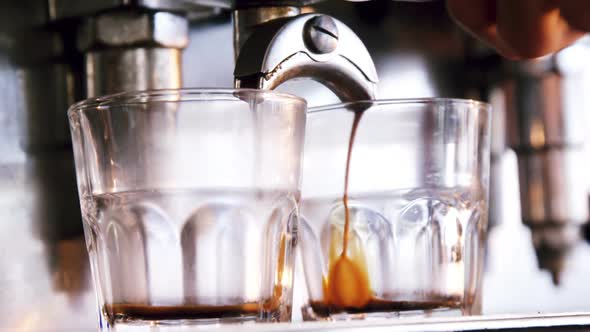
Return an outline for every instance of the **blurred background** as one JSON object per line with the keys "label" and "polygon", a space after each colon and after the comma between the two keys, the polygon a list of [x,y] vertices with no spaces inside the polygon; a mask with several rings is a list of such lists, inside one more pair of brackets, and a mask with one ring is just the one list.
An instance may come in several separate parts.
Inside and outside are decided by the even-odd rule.
{"label": "blurred background", "polygon": [[[96,330],[97,315],[81,221],[66,113],[68,106],[80,99],[127,90],[190,87],[232,87],[236,53],[250,17],[262,17],[266,6],[273,15],[288,16],[303,12],[317,12],[331,15],[348,25],[365,43],[378,69],[378,98],[405,98],[438,97],[471,98],[490,102],[494,106],[489,230],[482,305],[484,314],[518,314],[538,316],[555,313],[590,312],[590,284],[585,277],[590,274],[590,248],[586,231],[590,185],[585,171],[590,163],[587,126],[590,122],[590,107],[585,99],[590,87],[589,41],[585,39],[554,55],[529,61],[506,61],[459,29],[448,16],[443,1],[397,1],[381,0],[361,2],[272,0],[268,1],[192,0],[7,0],[0,3],[0,234],[0,327],[17,331],[56,330]],[[308,80],[285,83],[278,90],[304,96],[311,106],[338,102],[337,98],[324,86]]]}

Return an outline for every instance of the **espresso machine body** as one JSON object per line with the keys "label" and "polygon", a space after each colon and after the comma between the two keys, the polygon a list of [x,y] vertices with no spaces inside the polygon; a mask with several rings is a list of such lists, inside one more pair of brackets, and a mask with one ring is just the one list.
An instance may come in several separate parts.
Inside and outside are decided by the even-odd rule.
{"label": "espresso machine body", "polygon": [[[538,315],[590,311],[590,292],[583,278],[590,253],[580,230],[587,220],[587,191],[583,165],[587,163],[584,134],[587,111],[581,99],[588,71],[583,56],[571,56],[587,49],[584,42],[547,59],[518,62],[505,61],[459,29],[447,15],[443,1],[421,2],[372,1],[363,3],[304,0],[193,0],[189,1],[139,0],[128,1],[20,0],[0,3],[0,97],[4,101],[0,114],[0,221],[0,315],[0,329],[45,330],[95,330],[97,314],[80,215],[66,111],[68,106],[81,99],[123,91],[167,88],[252,86],[258,88],[268,87],[253,78],[269,69],[253,43],[257,41],[282,58],[286,46],[264,42],[270,33],[277,33],[273,22],[285,21],[302,30],[308,20],[318,16],[316,23],[329,32],[318,45],[304,39],[299,48],[315,49],[316,58],[293,67],[306,69],[289,72],[290,77],[311,77],[325,84],[275,81],[280,90],[303,95],[311,105],[327,104],[339,99],[444,97],[471,98],[489,101],[493,106],[492,192],[490,202],[490,232],[484,288],[483,314],[508,313]],[[334,37],[341,44],[351,35],[353,55],[344,50],[342,56],[355,59],[353,68],[320,54],[332,50]],[[331,73],[352,70],[356,88],[348,91],[331,88]],[[332,63],[327,71],[315,64],[324,61]],[[513,255],[527,263],[514,264]],[[520,188],[514,185],[519,169]],[[526,294],[516,298],[508,294]]]}

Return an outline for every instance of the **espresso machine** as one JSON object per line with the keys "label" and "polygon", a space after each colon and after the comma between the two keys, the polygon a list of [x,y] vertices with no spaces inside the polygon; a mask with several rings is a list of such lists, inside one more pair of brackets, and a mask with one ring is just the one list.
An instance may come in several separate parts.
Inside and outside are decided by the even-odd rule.
{"label": "espresso machine", "polygon": [[[381,98],[447,97],[484,99],[495,107],[493,119],[492,188],[490,203],[490,232],[484,288],[483,315],[476,324],[448,325],[453,330],[475,330],[489,327],[506,328],[539,327],[589,324],[590,316],[571,312],[590,312],[590,289],[583,278],[590,252],[580,230],[588,220],[588,193],[584,170],[586,153],[584,131],[588,112],[582,101],[587,72],[585,40],[555,55],[529,61],[506,61],[459,29],[447,15],[443,1],[371,1],[359,3],[330,0],[102,0],[85,1],[59,0],[25,0],[0,3],[0,95],[5,105],[0,112],[0,192],[0,244],[0,315],[0,329],[29,331],[68,330],[90,331],[96,329],[96,312],[77,195],[70,138],[65,111],[77,100],[124,91],[200,86],[211,87],[243,87],[284,90],[307,97],[311,106],[342,100]],[[516,314],[512,321],[500,320],[498,314]],[[295,78],[309,78],[315,82],[297,83]],[[513,255],[527,263],[515,263]],[[442,328],[424,325],[424,330]],[[516,299],[509,294],[524,294]],[[325,326],[325,330],[342,328]],[[512,185],[517,179],[521,187]]]}

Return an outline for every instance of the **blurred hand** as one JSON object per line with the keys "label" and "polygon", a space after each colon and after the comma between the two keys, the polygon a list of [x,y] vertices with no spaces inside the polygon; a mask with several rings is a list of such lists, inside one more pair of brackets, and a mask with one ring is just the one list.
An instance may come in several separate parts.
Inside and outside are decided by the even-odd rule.
{"label": "blurred hand", "polygon": [[590,31],[590,0],[447,0],[447,6],[450,13],[462,27],[493,47],[503,56],[513,59],[534,58],[555,52],[571,44],[583,35],[585,31]]}

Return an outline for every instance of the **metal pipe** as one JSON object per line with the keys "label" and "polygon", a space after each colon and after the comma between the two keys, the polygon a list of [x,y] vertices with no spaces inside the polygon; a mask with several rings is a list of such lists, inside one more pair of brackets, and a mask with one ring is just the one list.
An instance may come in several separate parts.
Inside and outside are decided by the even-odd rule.
{"label": "metal pipe", "polygon": [[518,158],[522,220],[532,230],[532,237],[540,267],[548,269],[552,274],[554,282],[558,283],[566,254],[580,238],[580,226],[588,221],[587,189],[586,172],[584,162],[585,119],[583,103],[574,102],[584,95],[582,80],[584,75],[581,69],[586,61],[584,56],[571,56],[588,47],[583,44],[577,44],[555,55],[533,60],[507,63],[508,77],[505,87],[507,103],[508,144],[516,151]]}
{"label": "metal pipe", "polygon": [[182,15],[166,12],[121,9],[115,11],[99,14],[88,19],[82,29],[78,42],[79,47],[85,54],[85,72],[87,96],[92,97],[124,91],[171,88],[181,88],[181,51],[188,43],[188,20]]}

